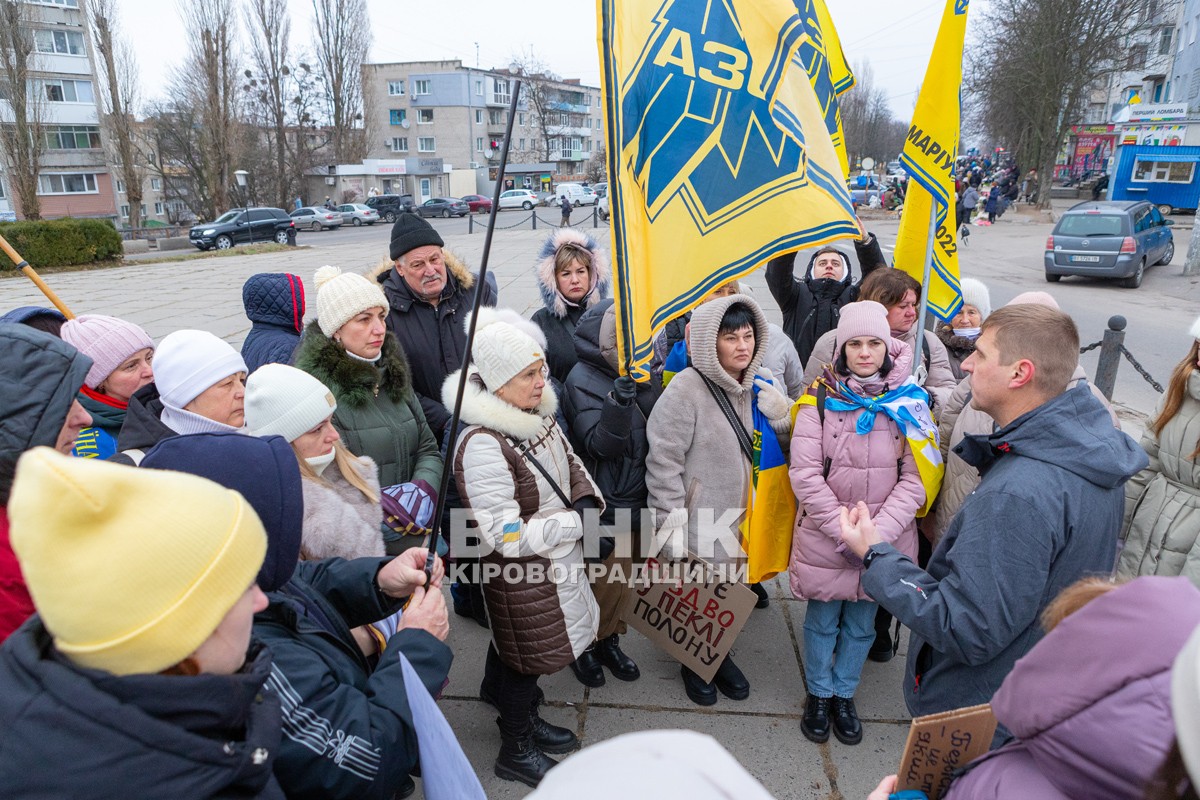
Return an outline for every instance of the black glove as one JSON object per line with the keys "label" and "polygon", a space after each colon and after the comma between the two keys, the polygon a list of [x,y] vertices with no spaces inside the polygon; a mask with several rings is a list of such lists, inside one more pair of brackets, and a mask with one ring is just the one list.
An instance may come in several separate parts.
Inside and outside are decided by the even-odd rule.
{"label": "black glove", "polygon": [[625,406],[629,405],[636,400],[637,392],[637,384],[630,376],[620,376],[614,380],[613,389],[614,397],[619,404]]}

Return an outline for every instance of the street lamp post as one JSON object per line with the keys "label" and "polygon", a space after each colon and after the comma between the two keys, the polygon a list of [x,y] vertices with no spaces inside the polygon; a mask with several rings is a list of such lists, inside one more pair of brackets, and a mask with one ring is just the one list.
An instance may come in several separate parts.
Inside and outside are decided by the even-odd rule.
{"label": "street lamp post", "polygon": [[253,222],[250,218],[249,213],[248,196],[249,192],[248,187],[248,181],[249,175],[248,171],[242,169],[234,172],[235,179],[242,195],[243,207],[246,214],[246,223],[249,228],[250,238],[250,243],[254,244],[254,227]]}

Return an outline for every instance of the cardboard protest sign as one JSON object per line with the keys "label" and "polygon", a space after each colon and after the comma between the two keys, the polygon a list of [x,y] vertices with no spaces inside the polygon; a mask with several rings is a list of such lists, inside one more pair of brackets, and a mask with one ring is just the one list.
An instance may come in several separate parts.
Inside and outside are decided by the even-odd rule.
{"label": "cardboard protest sign", "polygon": [[994,734],[997,722],[989,703],[916,718],[912,722],[898,773],[897,790],[919,790],[925,792],[930,800],[938,800],[950,784],[953,772],[975,758],[987,752]]}
{"label": "cardboard protest sign", "polygon": [[748,619],[757,599],[754,592],[739,582],[723,582],[710,565],[699,559],[690,557],[682,564],[664,564],[651,557],[639,570],[621,615],[628,625],[638,630],[656,645],[706,681],[711,680]]}

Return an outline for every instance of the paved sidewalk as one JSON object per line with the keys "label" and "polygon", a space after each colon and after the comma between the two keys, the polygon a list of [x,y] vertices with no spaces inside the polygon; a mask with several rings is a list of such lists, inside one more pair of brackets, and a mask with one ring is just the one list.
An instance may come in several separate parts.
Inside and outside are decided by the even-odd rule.
{"label": "paved sidewalk", "polygon": [[[547,720],[572,728],[586,745],[626,732],[658,728],[689,728],[713,735],[781,800],[860,800],[897,765],[909,725],[901,694],[904,653],[885,666],[868,662],[856,700],[865,723],[864,742],[852,748],[835,741],[819,746],[806,741],[798,729],[805,696],[801,662],[804,604],[790,598],[785,576],[768,584],[773,601],[768,609],[755,611],[736,644],[736,659],[753,685],[750,698],[739,703],[722,697],[716,705],[703,710],[686,699],[677,665],[634,632],[623,638],[623,645],[641,666],[641,680],[627,684],[611,679],[602,689],[585,690],[568,670],[541,681],[550,705],[542,711]],[[48,275],[47,281],[76,313],[106,313],[140,323],[156,340],[174,330],[191,327],[209,330],[238,346],[250,328],[242,312],[240,289],[245,279],[256,272],[291,271],[305,278],[311,318],[316,314],[311,274],[328,262],[347,270],[368,271],[386,252],[387,230],[368,231],[351,245],[301,247],[293,252],[128,267]],[[473,622],[452,616],[450,643],[457,655],[442,705],[491,798],[523,798],[527,787],[495,779],[491,767],[500,743],[493,709],[477,698],[488,634]],[[540,303],[533,272],[536,252],[548,231],[497,231],[490,265],[497,275],[502,303],[527,315]],[[39,291],[23,276],[0,279],[0,308],[45,303]],[[477,268],[485,237],[481,233],[447,236],[447,246]],[[748,281],[772,321],[781,319],[759,272]]]}

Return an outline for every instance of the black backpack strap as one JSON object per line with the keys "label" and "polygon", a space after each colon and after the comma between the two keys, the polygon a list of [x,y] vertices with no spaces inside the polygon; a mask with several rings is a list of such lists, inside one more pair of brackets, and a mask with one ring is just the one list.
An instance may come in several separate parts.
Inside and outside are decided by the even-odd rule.
{"label": "black backpack strap", "polygon": [[741,420],[734,411],[728,398],[723,390],[705,376],[700,376],[733,430],[738,440],[744,455],[753,465],[753,445],[752,440]]}
{"label": "black backpack strap", "polygon": [[549,473],[547,469],[520,443],[514,437],[507,437],[515,449],[531,464],[536,468],[549,483],[566,509],[572,509],[573,505],[571,500],[567,496],[559,485]]}
{"label": "black backpack strap", "polygon": [[922,351],[926,370],[930,369],[931,361],[931,349],[928,337],[923,330],[921,333]]}

